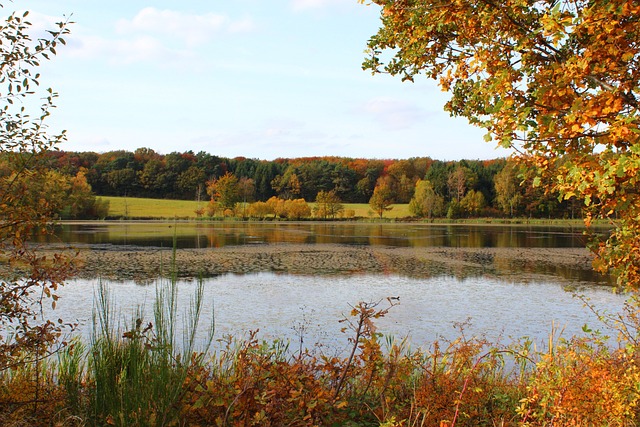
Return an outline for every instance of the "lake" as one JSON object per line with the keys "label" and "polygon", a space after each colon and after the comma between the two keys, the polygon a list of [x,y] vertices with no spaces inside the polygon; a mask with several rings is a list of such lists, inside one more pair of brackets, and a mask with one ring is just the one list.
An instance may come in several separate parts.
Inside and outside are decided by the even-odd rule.
{"label": "lake", "polygon": [[[386,297],[400,297],[400,302],[379,323],[380,331],[398,338],[408,336],[414,346],[426,346],[437,338],[454,339],[459,333],[453,325],[465,323],[465,334],[485,335],[493,341],[508,341],[525,335],[544,343],[553,326],[564,330],[564,336],[580,334],[585,323],[592,329],[601,328],[595,315],[585,308],[576,294],[584,295],[599,309],[619,313],[625,297],[617,294],[599,278],[583,275],[564,275],[547,268],[543,274],[521,274],[516,264],[508,264],[514,271],[506,275],[489,274],[455,275],[441,269],[428,276],[413,277],[409,274],[360,272],[356,274],[293,274],[262,270],[248,274],[222,274],[204,279],[206,324],[215,312],[216,337],[246,335],[249,330],[260,330],[258,337],[269,340],[278,338],[289,339],[294,347],[303,335],[305,347],[318,343],[339,352],[346,344],[347,336],[339,331],[345,325],[339,322],[359,301],[387,303]],[[203,254],[255,245],[277,252],[291,244],[296,248],[332,247],[341,248],[345,246],[416,249],[429,247],[466,248],[535,248],[536,253],[584,246],[584,238],[582,229],[554,227],[395,224],[239,223],[225,224],[129,223],[63,225],[58,236],[62,241],[81,247],[123,249],[171,247],[174,234],[181,248],[199,249]],[[84,334],[89,334],[93,297],[99,278],[72,279],[63,290],[56,315],[67,320],[78,319]],[[129,320],[138,305],[151,306],[158,281],[103,280],[122,315]],[[177,282],[181,307],[187,307],[196,287],[196,280],[182,279]]]}
{"label": "lake", "polygon": [[[175,236],[177,248],[204,248],[256,244],[292,243],[311,244],[325,243],[359,245],[383,245],[399,247],[584,247],[586,243],[583,227],[532,225],[490,225],[407,223],[388,223],[384,224],[366,223],[288,222],[124,222],[73,223],[61,224],[56,231],[56,238],[68,243],[92,245],[118,245],[152,247],[172,247]],[[601,233],[606,230],[596,230]]]}

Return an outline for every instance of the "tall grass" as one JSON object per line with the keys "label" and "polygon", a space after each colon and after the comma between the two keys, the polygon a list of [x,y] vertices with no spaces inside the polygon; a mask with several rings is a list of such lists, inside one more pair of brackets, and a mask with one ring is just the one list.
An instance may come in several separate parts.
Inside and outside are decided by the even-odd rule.
{"label": "tall grass", "polygon": [[[170,269],[174,272],[170,279],[160,280],[156,283],[156,292],[152,313],[152,322],[144,319],[144,307],[139,306],[133,316],[127,321],[119,316],[108,288],[101,282],[97,288],[93,318],[93,330],[88,347],[76,340],[58,357],[58,382],[65,392],[66,412],[83,425],[146,426],[162,426],[175,425],[179,417],[185,392],[184,386],[188,373],[200,366],[212,343],[214,331],[214,319],[207,328],[206,335],[197,349],[199,324],[203,305],[203,280],[199,281],[196,291],[182,316],[182,325],[178,325],[179,316],[177,304],[178,291],[175,270],[175,248]],[[182,330],[182,343],[176,344],[177,330]],[[84,356],[88,356],[88,363],[83,363]]]}
{"label": "tall grass", "polygon": [[196,350],[197,333],[203,302],[203,281],[199,282],[197,290],[185,315],[182,327],[183,339],[181,345],[175,344],[178,318],[176,279],[158,285],[153,310],[153,322],[145,323],[142,308],[123,326],[114,316],[113,305],[107,288],[101,284],[98,289],[94,321],[94,331],[89,349],[88,381],[91,385],[86,415],[92,424],[106,419],[108,424],[119,426],[165,426],[175,423],[179,415],[180,401],[184,396],[183,385],[190,369],[201,363],[211,344],[214,330],[213,322],[210,326],[204,343]]}

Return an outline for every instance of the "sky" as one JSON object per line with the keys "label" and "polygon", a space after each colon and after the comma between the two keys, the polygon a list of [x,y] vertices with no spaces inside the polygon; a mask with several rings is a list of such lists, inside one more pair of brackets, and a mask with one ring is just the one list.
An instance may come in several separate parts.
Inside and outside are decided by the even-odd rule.
{"label": "sky", "polygon": [[18,0],[6,4],[1,13],[29,10],[35,36],[59,21],[69,19],[71,32],[52,60],[41,64],[42,86],[53,88],[59,95],[49,125],[52,133],[65,128],[69,139],[58,148],[65,150],[103,152],[148,147],[162,154],[201,150],[217,156],[263,159],[326,156],[385,159],[428,157],[439,160],[490,159],[507,156],[509,152],[483,140],[484,131],[468,124],[466,119],[450,117],[442,108],[449,96],[424,77],[412,83],[362,70],[367,40],[380,28],[379,9],[376,5],[364,5],[355,0],[205,0],[160,1]]}

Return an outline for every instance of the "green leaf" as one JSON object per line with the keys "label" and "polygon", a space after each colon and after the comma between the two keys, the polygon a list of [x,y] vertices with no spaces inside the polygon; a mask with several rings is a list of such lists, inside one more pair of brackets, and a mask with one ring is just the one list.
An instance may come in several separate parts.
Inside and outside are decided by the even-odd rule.
{"label": "green leaf", "polygon": [[541,183],[541,178],[538,176],[533,179],[533,187],[540,187]]}

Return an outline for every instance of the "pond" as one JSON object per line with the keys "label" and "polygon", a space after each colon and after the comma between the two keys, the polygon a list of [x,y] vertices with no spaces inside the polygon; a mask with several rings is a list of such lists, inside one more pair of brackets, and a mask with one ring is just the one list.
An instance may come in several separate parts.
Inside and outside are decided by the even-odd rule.
{"label": "pond", "polygon": [[[400,338],[407,336],[414,346],[424,346],[439,338],[453,339],[461,333],[453,326],[463,324],[467,335],[485,335],[493,341],[508,340],[527,336],[544,343],[554,324],[566,336],[580,334],[585,324],[593,329],[604,328],[575,294],[585,295],[599,309],[614,313],[619,312],[625,299],[595,276],[558,273],[565,268],[545,269],[544,274],[524,272],[525,259],[499,267],[514,270],[506,273],[483,267],[472,275],[452,274],[450,270],[440,268],[430,274],[417,275],[410,272],[386,271],[328,274],[277,272],[273,269],[242,274],[219,274],[204,279],[206,324],[215,315],[216,337],[220,338],[227,334],[240,337],[252,330],[260,330],[258,337],[266,340],[289,339],[294,346],[303,337],[305,347],[318,343],[338,351],[346,345],[348,336],[339,331],[345,325],[339,322],[359,301],[380,302],[381,309],[388,305],[387,297],[400,297],[399,302],[379,324],[381,332]],[[257,251],[241,252],[242,247],[259,247],[261,257],[266,249],[277,254],[286,250],[302,252],[310,248],[334,249],[340,259],[347,245],[381,251],[392,249],[419,253],[429,248],[451,248],[446,257],[458,250],[473,251],[489,248],[533,248],[529,254],[550,254],[551,262],[562,266],[563,250],[573,251],[584,246],[585,238],[581,228],[528,226],[397,224],[261,223],[100,223],[65,225],[59,230],[58,238],[77,247],[100,249],[101,255],[127,248],[126,258],[153,248],[171,248],[175,235],[180,249],[195,250],[197,254],[241,253],[241,263],[250,263]],[[94,295],[99,278],[85,278],[72,280],[63,290],[56,315],[67,320],[78,319],[83,334],[89,334]],[[112,294],[116,305],[125,319],[130,319],[138,305],[144,304],[150,310],[158,280],[143,281],[121,280],[101,280]],[[180,307],[187,307],[195,289],[196,280],[178,280]],[[456,268],[466,268],[464,262]]]}

